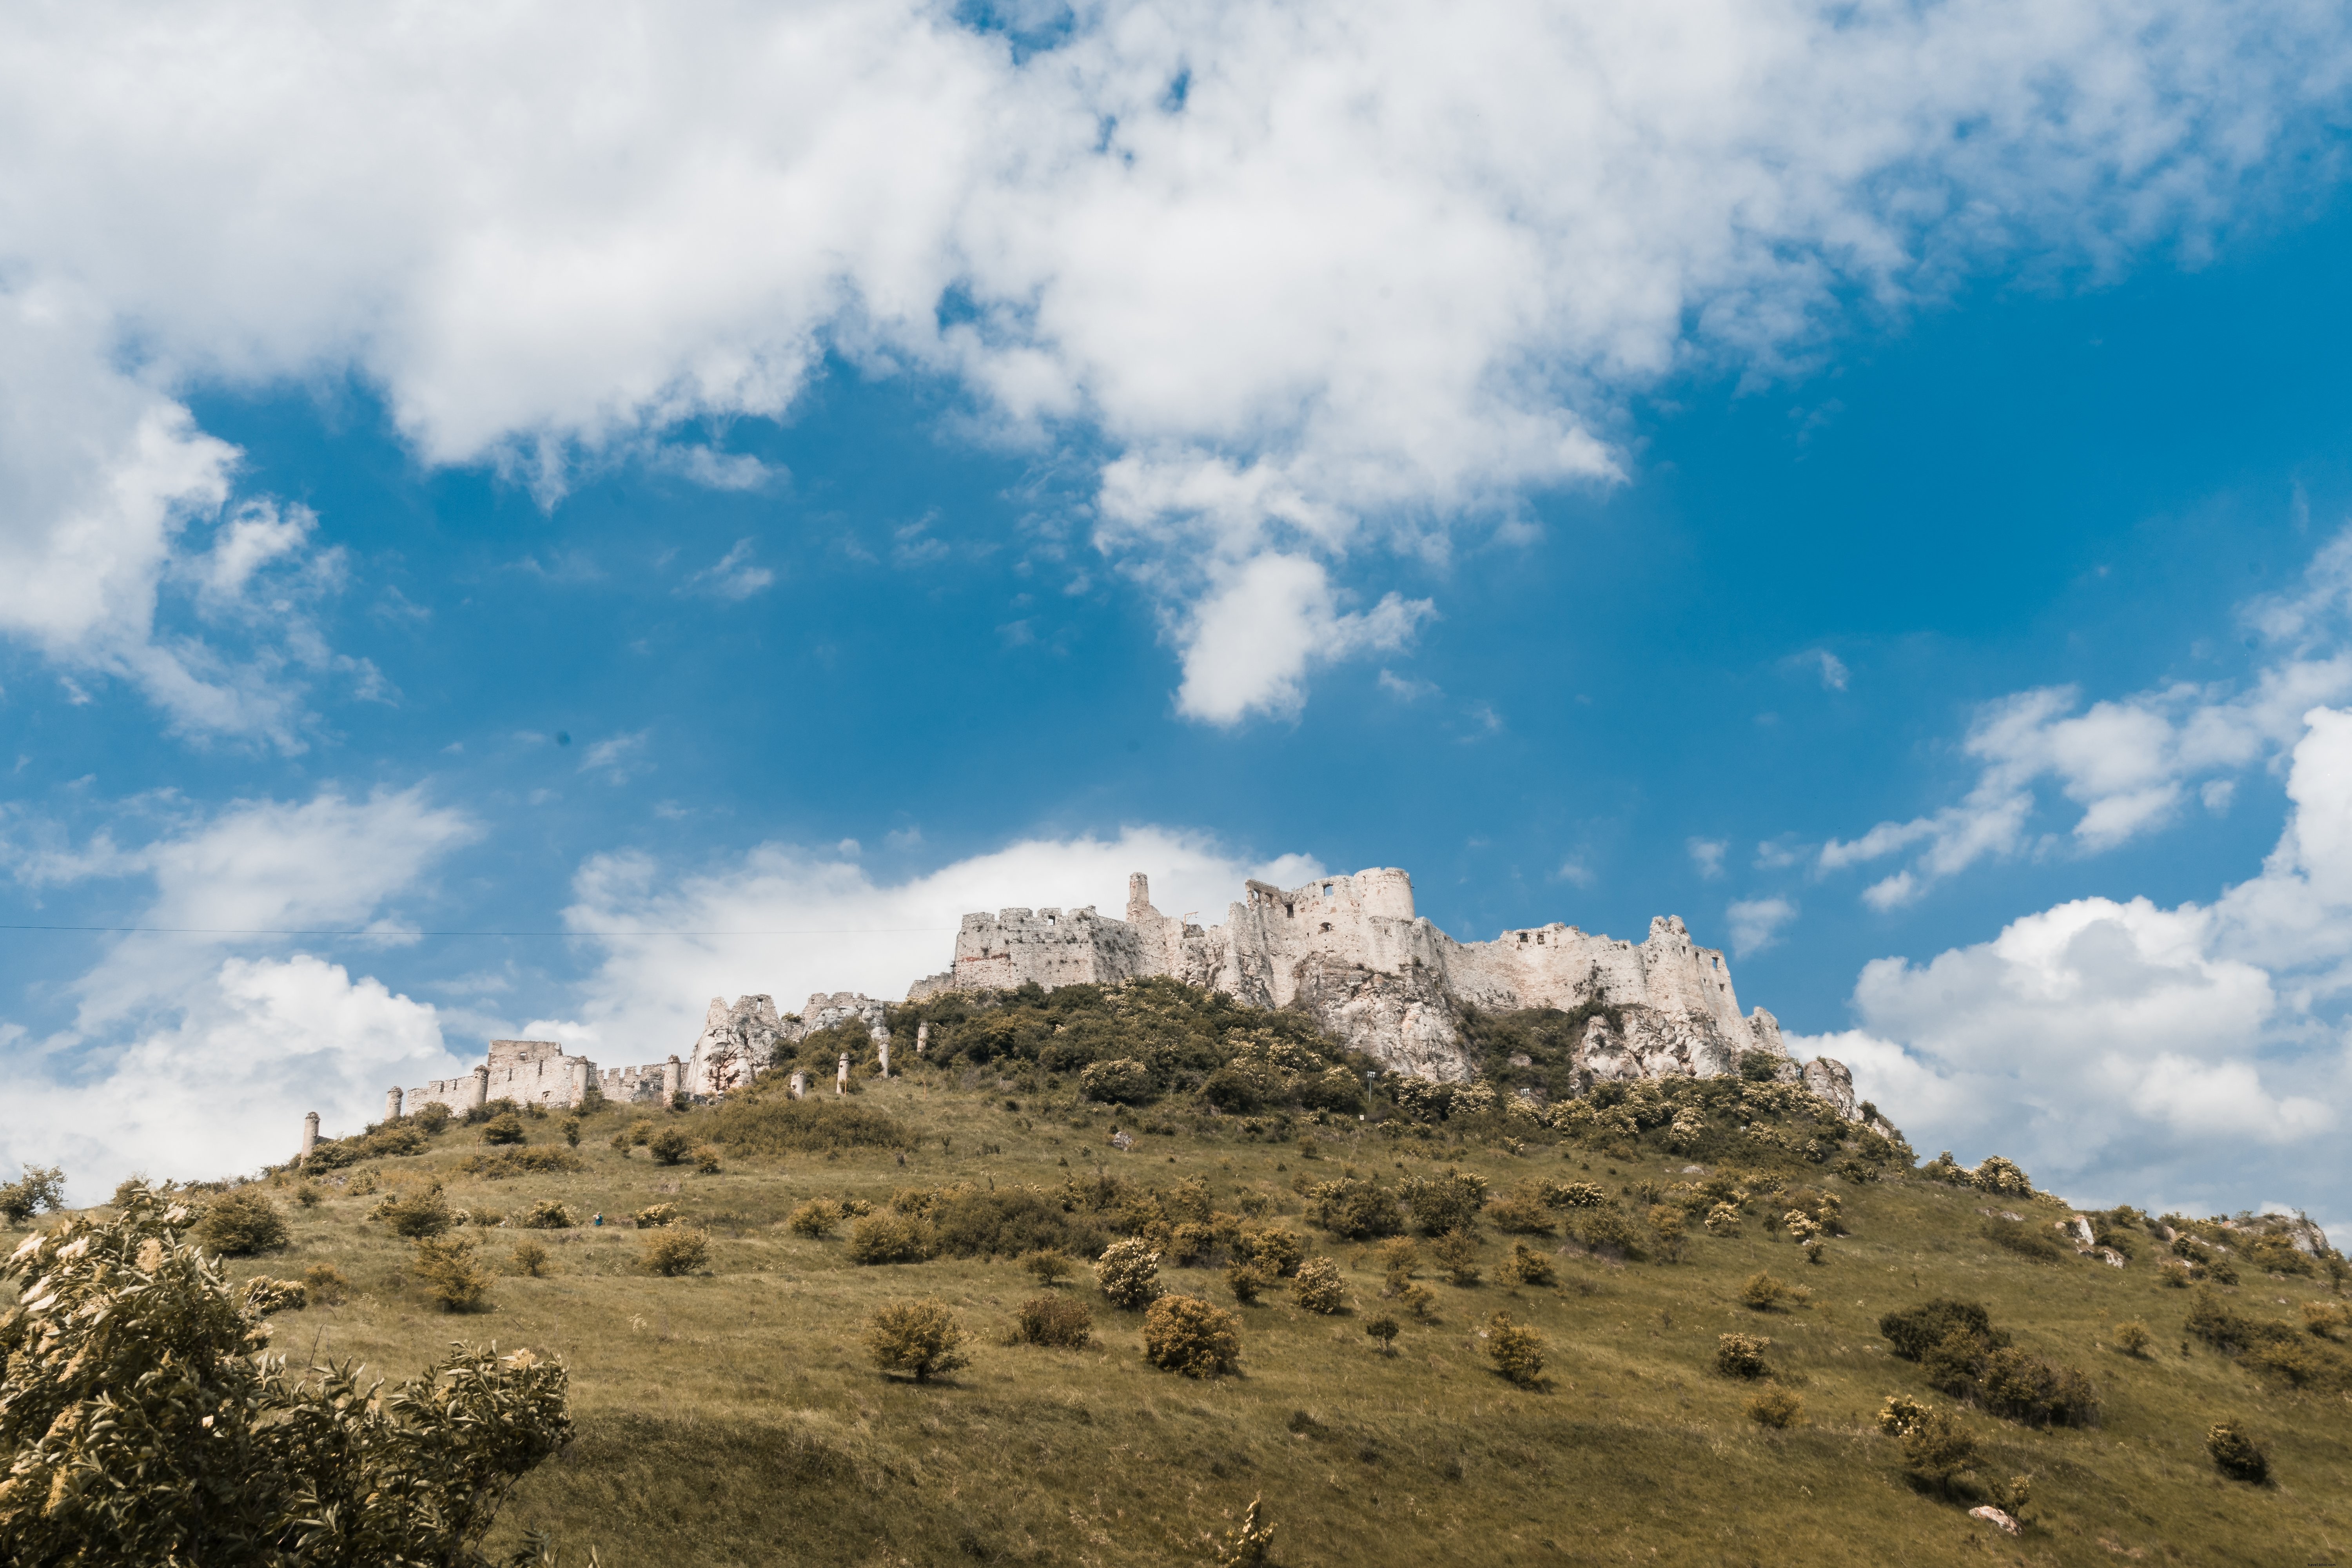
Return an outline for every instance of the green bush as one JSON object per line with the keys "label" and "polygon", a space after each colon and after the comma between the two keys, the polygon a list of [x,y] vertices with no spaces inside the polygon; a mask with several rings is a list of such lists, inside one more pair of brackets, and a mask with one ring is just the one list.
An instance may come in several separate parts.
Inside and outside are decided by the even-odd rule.
{"label": "green bush", "polygon": [[708,1125],[713,1141],[739,1153],[845,1152],[863,1148],[910,1148],[913,1139],[905,1127],[888,1115],[834,1096],[791,1099],[780,1077],[766,1078],[726,1096]]}
{"label": "green bush", "polygon": [[667,1128],[654,1136],[647,1144],[648,1151],[656,1162],[664,1165],[676,1165],[684,1162],[693,1148],[693,1143],[684,1131],[677,1128]]}
{"label": "green bush", "polygon": [[1514,1191],[1490,1202],[1485,1211],[1486,1218],[1498,1229],[1507,1234],[1550,1236],[1556,1224],[1551,1211],[1538,1194],[1523,1191]]}
{"label": "green bush", "polygon": [[546,1247],[535,1240],[526,1237],[518,1241],[510,1250],[510,1263],[516,1274],[530,1278],[542,1278],[549,1272],[552,1257]]}
{"label": "green bush", "polygon": [[1255,1304],[1264,1291],[1272,1286],[1274,1279],[1261,1266],[1237,1261],[1229,1265],[1224,1276],[1225,1282],[1242,1305]]}
{"label": "green bush", "polygon": [[1979,1337],[1997,1346],[2006,1342],[2006,1336],[1994,1333],[1987,1310],[1979,1303],[1938,1297],[1915,1308],[1885,1313],[1879,1321],[1879,1331],[1889,1342],[1895,1356],[1916,1362],[1923,1360],[1928,1352],[1957,1330]]}
{"label": "green bush", "polygon": [[2084,1426],[2096,1424],[2100,1405],[2095,1387],[2079,1369],[2052,1363],[2015,1348],[2000,1348],[1988,1355],[1975,1390],[1985,1407],[1996,1415],[2031,1426]]}
{"label": "green bush", "polygon": [[1748,1279],[1741,1291],[1741,1303],[1752,1310],[1760,1311],[1779,1309],[1787,1303],[1790,1294],[1790,1287],[1768,1272],[1759,1271]]}
{"label": "green bush", "polygon": [[26,1225],[41,1209],[56,1210],[63,1205],[64,1174],[60,1167],[42,1167],[27,1163],[18,1180],[0,1185],[0,1216],[15,1226]]}
{"label": "green bush", "polygon": [[1255,1266],[1263,1273],[1273,1278],[1285,1278],[1296,1273],[1305,1258],[1304,1239],[1296,1233],[1277,1227],[1241,1229],[1231,1249],[1237,1259]]}
{"label": "green bush", "polygon": [[1013,1343],[1059,1348],[1085,1348],[1092,1340],[1092,1313],[1085,1301],[1074,1296],[1049,1294],[1027,1300],[1017,1310]]}
{"label": "green bush", "polygon": [[550,1198],[539,1201],[516,1221],[519,1227],[531,1229],[568,1229],[576,1226],[576,1217],[561,1200]]}
{"label": "green bush", "polygon": [[1168,1261],[1178,1267],[1200,1267],[1209,1262],[1216,1246],[1216,1235],[1212,1226],[1197,1221],[1186,1221],[1173,1226],[1168,1251]]}
{"label": "green bush", "polygon": [[290,1238],[284,1220],[274,1204],[258,1191],[241,1189],[219,1196],[206,1205],[195,1229],[198,1239],[224,1256],[239,1257],[282,1249]]}
{"label": "green bush", "polygon": [[816,1198],[804,1201],[794,1207],[787,1219],[787,1227],[793,1234],[814,1239],[825,1239],[845,1216],[841,1205],[833,1200]]}
{"label": "green bush", "polygon": [[1130,1310],[1146,1307],[1160,1296],[1162,1289],[1158,1280],[1159,1254],[1141,1240],[1132,1238],[1113,1243],[1102,1252],[1095,1268],[1098,1289],[1115,1306]]}
{"label": "green bush", "polygon": [[1173,1294],[1160,1296],[1151,1303],[1142,1330],[1145,1358],[1159,1368],[1198,1379],[1236,1371],[1241,1351],[1238,1319],[1232,1313],[1196,1298]]}
{"label": "green bush", "polygon": [[1315,1258],[1302,1264],[1293,1279],[1291,1288],[1294,1300],[1302,1310],[1320,1315],[1334,1315],[1345,1310],[1345,1291],[1338,1264],[1328,1258]]}
{"label": "green bush", "polygon": [[412,1270],[437,1304],[451,1312],[476,1310],[485,1305],[492,1279],[476,1258],[476,1242],[465,1237],[425,1236],[416,1239]]}
{"label": "green bush", "polygon": [[847,1253],[853,1261],[866,1266],[919,1262],[929,1253],[927,1226],[894,1212],[881,1211],[858,1217],[850,1227]]}
{"label": "green bush", "polygon": [[1545,1341],[1533,1329],[1516,1323],[1505,1314],[1496,1311],[1484,1331],[1486,1354],[1497,1373],[1517,1385],[1532,1387],[1540,1385],[1546,1353]]}
{"label": "green bush", "polygon": [[1772,1342],[1769,1338],[1733,1332],[1719,1335],[1715,1364],[1717,1372],[1726,1376],[1750,1379],[1764,1376],[1769,1370],[1764,1354]]}
{"label": "green bush", "polygon": [[1556,1283],[1556,1273],[1551,1258],[1522,1241],[1514,1242],[1511,1256],[1505,1267],[1506,1276],[1515,1282],[1538,1287],[1549,1287]]}
{"label": "green bush", "polygon": [[492,1118],[483,1125],[480,1139],[483,1143],[495,1145],[520,1145],[527,1142],[526,1132],[520,1116],[510,1112]]}
{"label": "green bush", "polygon": [[1482,1273],[1475,1243],[1469,1235],[1462,1231],[1450,1231],[1437,1237],[1431,1247],[1432,1256],[1451,1284],[1465,1288],[1477,1285]]}
{"label": "green bush", "polygon": [[1402,1184],[1402,1197],[1412,1212],[1413,1228],[1423,1236],[1431,1237],[1473,1229],[1486,1201],[1487,1184],[1483,1177],[1449,1169],[1444,1175],[1409,1178]]}
{"label": "green bush", "polygon": [[1607,1199],[1605,1190],[1591,1182],[1575,1181],[1571,1182],[1547,1182],[1542,1185],[1541,1195],[1548,1206],[1567,1210],[1597,1209],[1606,1206]]}
{"label": "green bush", "polygon": [[458,1162],[458,1169],[466,1174],[487,1180],[501,1180],[527,1174],[570,1173],[584,1169],[584,1162],[570,1150],[549,1147],[520,1147],[467,1155]]}
{"label": "green bush", "polygon": [[257,1316],[268,1316],[283,1310],[299,1310],[309,1305],[309,1291],[303,1281],[257,1277],[247,1281],[241,1291],[241,1299],[245,1306]]}
{"label": "green bush", "polygon": [[1403,1228],[1403,1220],[1394,1196],[1375,1183],[1357,1177],[1345,1177],[1315,1185],[1308,1193],[1307,1221],[1339,1238],[1356,1240],[1394,1236]]}
{"label": "green bush", "polygon": [[1898,1434],[1905,1469],[1916,1484],[1948,1496],[1956,1491],[1960,1475],[1975,1463],[1976,1447],[1973,1437],[1944,1409],[1922,1405]]}
{"label": "green bush", "polygon": [[352,1293],[350,1281],[331,1265],[320,1263],[310,1266],[305,1271],[303,1281],[308,1297],[311,1301],[323,1305],[340,1305]]}
{"label": "green bush", "polygon": [[1073,1257],[1096,1257],[1111,1238],[1090,1216],[1065,1212],[1059,1204],[1037,1193],[1008,1188],[961,1193],[940,1205],[934,1215],[939,1250],[953,1257],[1015,1257],[1037,1251],[1052,1251]]}
{"label": "green bush", "polygon": [[1745,1410],[1749,1418],[1760,1425],[1775,1429],[1786,1429],[1803,1423],[1803,1403],[1801,1397],[1777,1384],[1771,1384],[1747,1401]]}
{"label": "green bush", "polygon": [[440,1236],[457,1223],[437,1184],[387,1196],[375,1206],[369,1217],[383,1222],[397,1236],[409,1239]]}
{"label": "green bush", "polygon": [[0,1267],[19,1289],[45,1277],[48,1305],[0,1317],[0,1352],[9,1368],[7,1397],[0,1403],[0,1560],[15,1563],[272,1563],[278,1568],[336,1568],[348,1563],[454,1563],[469,1559],[514,1482],[570,1440],[563,1371],[522,1352],[505,1359],[465,1345],[415,1383],[362,1385],[350,1367],[317,1368],[298,1383],[261,1352],[254,1325],[208,1258],[179,1235],[194,1216],[168,1195],[139,1186],[110,1220],[72,1219]]}
{"label": "green bush", "polygon": [[1117,1058],[1088,1064],[1080,1074],[1081,1091],[1087,1099],[1109,1103],[1143,1104],[1157,1097],[1159,1091],[1148,1066],[1131,1058]]}
{"label": "green bush", "polygon": [[2145,1358],[2152,1341],[2152,1334],[2145,1323],[2136,1320],[2130,1320],[2117,1324],[2114,1331],[2114,1340],[2116,1348],[2125,1354],[2137,1358]]}
{"label": "green bush", "polygon": [[679,1212],[675,1205],[664,1203],[649,1205],[633,1216],[635,1225],[641,1229],[652,1229],[677,1224],[679,1218]]}
{"label": "green bush", "polygon": [[1591,1251],[1607,1257],[1639,1260],[1644,1252],[1640,1237],[1629,1219],[1614,1209],[1604,1208],[1586,1212],[1576,1222],[1574,1227],[1578,1239]]}
{"label": "green bush", "polygon": [[2207,1451],[2218,1468],[2231,1479],[2259,1485],[2267,1481],[2270,1473],[2267,1451],[2236,1422],[2223,1422],[2210,1428],[2206,1439]]}
{"label": "green bush", "polygon": [[919,1383],[968,1365],[969,1357],[962,1351],[967,1338],[947,1306],[933,1299],[915,1301],[889,1303],[878,1308],[869,1320],[864,1339],[873,1364],[887,1374],[907,1376]]}
{"label": "green bush", "polygon": [[2014,1254],[2036,1262],[2059,1262],[2074,1257],[2072,1250],[2061,1245],[2053,1235],[2036,1226],[2024,1222],[1994,1217],[1985,1221],[1979,1230],[1984,1237]]}
{"label": "green bush", "polygon": [[646,1272],[662,1277],[677,1277],[706,1270],[709,1261],[709,1241],[706,1233],[670,1226],[647,1235],[641,1243],[641,1261]]}
{"label": "green bush", "polygon": [[1075,1272],[1075,1265],[1068,1257],[1057,1250],[1041,1249],[1023,1255],[1021,1265],[1040,1285],[1050,1288],[1057,1285]]}
{"label": "green bush", "polygon": [[1384,1354],[1393,1355],[1393,1343],[1400,1332],[1400,1326],[1392,1317],[1381,1314],[1367,1321],[1364,1326],[1366,1334],[1373,1340],[1378,1349]]}

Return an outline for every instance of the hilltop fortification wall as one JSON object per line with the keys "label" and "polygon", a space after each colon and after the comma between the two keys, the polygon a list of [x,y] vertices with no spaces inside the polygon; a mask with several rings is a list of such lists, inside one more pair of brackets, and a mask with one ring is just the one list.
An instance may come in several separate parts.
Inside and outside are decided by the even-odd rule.
{"label": "hilltop fortification wall", "polygon": [[1679,916],[1658,916],[1640,944],[1559,923],[1506,931],[1491,942],[1459,942],[1417,914],[1410,875],[1384,867],[1283,889],[1251,879],[1221,926],[1161,914],[1151,903],[1147,878],[1133,875],[1124,921],[1095,911],[1013,909],[964,915],[950,970],[916,983],[910,1001],[950,990],[1009,989],[1032,980],[1044,987],[1166,974],[1270,1008],[1302,1003],[1330,1030],[1395,1070],[1448,1081],[1468,1078],[1473,1068],[1460,1044],[1462,1013],[1543,1007],[1588,1012],[1579,1064],[1599,1079],[1727,1072],[1754,1050],[1787,1059],[1776,1019],[1760,1008],[1742,1016],[1723,953],[1696,945]]}

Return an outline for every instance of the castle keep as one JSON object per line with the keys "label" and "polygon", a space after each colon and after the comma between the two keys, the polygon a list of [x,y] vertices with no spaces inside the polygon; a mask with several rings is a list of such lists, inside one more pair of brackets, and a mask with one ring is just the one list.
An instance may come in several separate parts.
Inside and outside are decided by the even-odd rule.
{"label": "castle keep", "polygon": [[[1640,944],[1557,923],[1505,932],[1491,942],[1460,942],[1416,914],[1411,878],[1401,868],[1374,868],[1286,889],[1251,879],[1221,926],[1161,914],[1151,903],[1147,877],[1133,875],[1124,920],[1102,916],[1094,909],[1008,909],[963,916],[950,969],[915,983],[909,1001],[952,990],[1008,989],[1031,980],[1046,988],[1083,982],[1110,984],[1146,975],[1168,975],[1265,1007],[1304,1004],[1327,1029],[1397,1071],[1448,1081],[1467,1079],[1472,1068],[1459,1043],[1462,1011],[1595,1007],[1580,1043],[1579,1065],[1601,1078],[1726,1073],[1752,1050],[1787,1058],[1776,1019],[1761,1008],[1741,1016],[1722,952],[1696,945],[1679,917],[1657,917]],[[1833,1085],[1843,1073],[1819,1074]]]}

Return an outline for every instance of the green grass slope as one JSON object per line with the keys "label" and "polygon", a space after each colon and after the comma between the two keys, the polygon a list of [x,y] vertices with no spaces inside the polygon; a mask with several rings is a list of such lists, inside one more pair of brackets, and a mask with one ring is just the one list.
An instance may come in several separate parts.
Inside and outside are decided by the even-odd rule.
{"label": "green grass slope", "polygon": [[[408,1375],[461,1338],[555,1353],[569,1366],[579,1440],[520,1486],[491,1542],[504,1552],[538,1529],[611,1568],[668,1564],[1205,1563],[1255,1496],[1276,1530],[1272,1561],[1285,1564],[1828,1563],[2326,1563],[2352,1546],[2352,1420],[2334,1342],[2305,1331],[2302,1304],[2336,1302],[2326,1273],[2269,1274],[2241,1255],[2237,1286],[2184,1289],[2162,1282],[2165,1246],[2143,1233],[2124,1268],[2063,1250],[2039,1258],[1995,1239],[2004,1207],[2038,1233],[2064,1210],[1888,1170],[1791,1154],[1807,1128],[1752,1141],[1748,1160],[1666,1152],[1667,1130],[1587,1118],[1549,1128],[1496,1116],[1412,1127],[1329,1110],[1265,1118],[1109,1107],[1078,1099],[1076,1076],[1011,1059],[864,1080],[845,1103],[782,1109],[765,1086],[748,1100],[678,1111],[604,1109],[581,1120],[576,1169],[493,1177],[482,1127],[453,1124],[408,1153],[360,1158],[313,1183],[310,1207],[289,1173],[264,1188],[288,1216],[289,1244],[236,1265],[237,1274],[291,1278],[325,1264],[352,1282],[347,1297],[269,1318],[274,1347],[294,1360],[361,1359],[383,1375]],[[1240,1373],[1199,1382],[1155,1370],[1141,1354],[1140,1314],[1111,1309],[1085,1265],[1060,1289],[1093,1305],[1094,1343],[1066,1351],[1003,1343],[1019,1305],[1042,1289],[1013,1258],[949,1254],[937,1205],[927,1260],[860,1265],[845,1228],[816,1239],[787,1222],[811,1198],[921,1211],[920,1190],[1044,1191],[1080,1230],[1149,1229],[1182,1182],[1204,1182],[1221,1226],[1286,1227],[1339,1267],[1348,1307],[1336,1316],[1304,1311],[1283,1286],[1238,1306],[1222,1267],[1161,1268],[1162,1283],[1239,1313]],[[1532,1214],[1551,1234],[1504,1235],[1492,1204],[1475,1235],[1477,1284],[1449,1283],[1423,1240],[1417,1285],[1435,1298],[1424,1320],[1389,1299],[1377,1242],[1339,1239],[1308,1223],[1314,1186],[1349,1174],[1390,1187],[1454,1168],[1485,1178],[1493,1197],[1566,1181],[1598,1184],[1606,1207]],[[2100,1402],[2096,1426],[2035,1429],[1950,1399],[1879,1334],[1881,1315],[1940,1296],[1979,1301],[2021,1351],[2086,1373]],[[1912,1480],[1876,1414],[1897,1393],[1953,1409],[1979,1446],[1982,1484],[2032,1478],[2025,1533],[2011,1539]],[[379,1205],[437,1181],[448,1204],[508,1223],[461,1227],[497,1276],[479,1311],[441,1310]],[[910,1384],[874,1371],[861,1336],[877,1306],[927,1297],[948,1303],[971,1335],[971,1365],[940,1381]],[[1774,1430],[1747,1414],[1759,1384],[1717,1373],[1719,1335],[1768,1335],[1771,1382],[1802,1399],[1801,1422]],[[672,1278],[648,1272],[633,1213],[667,1203],[710,1243],[707,1269]],[[2185,1326],[2198,1302],[2292,1331],[2271,1359],[2219,1350]],[[1498,1312],[1542,1336],[1548,1384],[1523,1388],[1492,1370],[1485,1333]],[[2206,1432],[2235,1419],[2270,1447],[2271,1485],[2225,1480],[2205,1453]],[[1777,1215],[1823,1193],[1837,1200],[1844,1228],[1810,1263]],[[656,1163],[626,1134],[640,1121],[720,1151],[717,1173]],[[1710,1234],[1694,1185],[1715,1178],[1747,1192],[1735,1234]],[[1641,1257],[1614,1258],[1575,1239],[1595,1215],[1613,1215]],[[1508,1278],[1514,1243],[1538,1248],[1557,1273],[1549,1287]],[[1744,1300],[1759,1272],[1811,1293],[1765,1310]],[[515,1221],[551,1200],[584,1223],[571,1229],[518,1229]],[[557,1118],[521,1118],[527,1150],[564,1151]],[[514,1248],[535,1240],[551,1255],[541,1278],[514,1272]],[[1690,1209],[1679,1251],[1656,1225],[1679,1202]],[[2153,1332],[2144,1355],[2116,1348],[2127,1320]],[[1390,1355],[1364,1330],[1382,1314],[1402,1325]],[[845,1110],[881,1142],[843,1144]]]}

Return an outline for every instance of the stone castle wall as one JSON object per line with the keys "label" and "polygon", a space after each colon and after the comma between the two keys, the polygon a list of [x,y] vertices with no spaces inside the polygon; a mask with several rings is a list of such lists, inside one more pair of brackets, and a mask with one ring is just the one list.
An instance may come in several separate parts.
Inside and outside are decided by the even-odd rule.
{"label": "stone castle wall", "polygon": [[1776,1019],[1760,1008],[1742,1016],[1723,953],[1697,945],[1678,916],[1657,917],[1640,944],[1559,923],[1506,931],[1491,942],[1461,942],[1417,915],[1410,876],[1387,867],[1283,889],[1252,879],[1219,927],[1162,914],[1151,905],[1147,878],[1133,876],[1124,921],[1080,910],[1013,909],[963,916],[951,969],[915,984],[909,1001],[951,990],[1009,989],[1032,980],[1044,987],[1167,974],[1268,1008],[1303,1003],[1327,1028],[1395,1070],[1447,1081],[1466,1079],[1473,1068],[1459,1042],[1463,1010],[1608,1009],[1590,1019],[1579,1046],[1580,1065],[1600,1079],[1727,1072],[1753,1050],[1787,1060]]}

